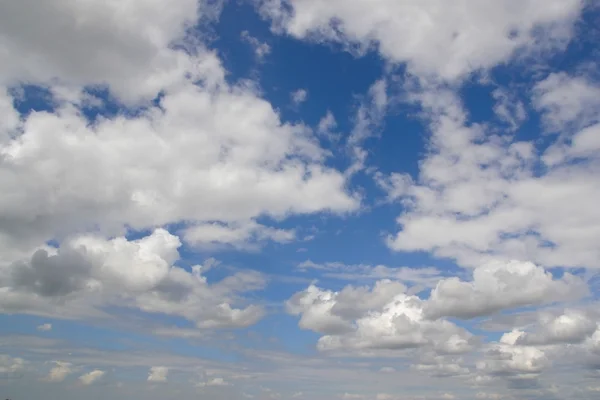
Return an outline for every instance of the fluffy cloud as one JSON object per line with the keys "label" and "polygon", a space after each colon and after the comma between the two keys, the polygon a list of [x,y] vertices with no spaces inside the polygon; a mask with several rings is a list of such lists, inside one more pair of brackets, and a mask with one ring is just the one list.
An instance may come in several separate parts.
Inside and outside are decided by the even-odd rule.
{"label": "fluffy cloud", "polygon": [[[264,314],[260,307],[232,308],[232,304],[238,301],[241,292],[263,288],[265,281],[260,274],[250,271],[242,271],[229,276],[211,286],[201,274],[215,262],[209,261],[206,268],[200,265],[193,266],[191,272],[173,265],[179,257],[178,249],[181,245],[179,238],[162,229],[157,229],[149,236],[130,241],[123,237],[107,240],[97,236],[87,235],[76,237],[66,242],[52,254],[43,249],[37,250],[29,261],[15,262],[0,273],[0,290],[3,295],[0,307],[3,311],[84,318],[98,313],[103,306],[114,305],[136,308],[149,313],[160,313],[183,317],[194,322],[201,328],[215,328],[252,325]],[[62,306],[58,311],[56,305]]]}
{"label": "fluffy cloud", "polygon": [[542,313],[539,318],[536,324],[536,328],[528,330],[527,332],[514,332],[512,333],[519,336],[515,343],[527,345],[577,344],[584,342],[587,338],[591,338],[598,328],[598,324],[592,317],[581,311],[577,310],[566,310],[565,312],[557,316]]}
{"label": "fluffy cloud", "polygon": [[343,0],[258,0],[263,15],[272,20],[276,30],[283,31],[297,38],[340,42],[351,48],[361,47],[363,51],[375,44],[383,56],[394,62],[407,62],[411,72],[423,75],[432,75],[452,80],[475,70],[490,68],[511,58],[518,50],[561,44],[570,38],[572,24],[583,8],[583,0],[537,0],[498,2],[493,0],[481,1],[466,0],[450,3],[443,1],[387,0],[374,3],[368,0],[350,2]]}
{"label": "fluffy cloud", "polygon": [[533,99],[535,107],[544,113],[544,121],[548,129],[555,131],[560,131],[575,123],[575,128],[581,128],[598,121],[598,113],[600,109],[600,86],[594,81],[583,76],[571,76],[565,73],[553,73],[535,86]]}
{"label": "fluffy cloud", "polygon": [[84,385],[90,385],[95,382],[102,378],[105,374],[105,371],[99,370],[94,370],[79,377],[79,381]]}
{"label": "fluffy cloud", "polygon": [[[109,233],[122,231],[125,225],[139,229],[180,221],[242,223],[263,214],[279,217],[292,213],[308,213],[322,211],[344,212],[357,208],[357,200],[345,192],[345,179],[341,173],[321,165],[324,155],[305,127],[282,124],[270,105],[249,92],[232,88],[210,92],[188,82],[177,94],[167,95],[161,101],[161,108],[150,108],[140,117],[103,119],[92,125],[72,106],[53,113],[33,113],[22,122],[22,134],[0,147],[4,160],[0,184],[4,191],[14,194],[4,200],[1,216],[3,220],[0,243],[13,241],[20,246],[41,242],[72,231],[96,228]],[[36,186],[21,185],[20,182],[36,181]],[[45,201],[50,192],[54,201]],[[32,221],[29,215],[39,215]]]}
{"label": "fluffy cloud", "polygon": [[[184,36],[186,27],[197,22],[197,18],[214,12],[205,4],[201,4],[196,0],[176,0],[166,13],[162,1],[133,0],[124,4],[99,0],[80,2],[72,0],[60,0],[55,2],[39,4],[34,0],[0,4],[0,60],[4,66],[0,75],[0,84],[13,85],[23,81],[38,84],[48,84],[57,79],[70,86],[97,85],[107,84],[122,99],[130,102],[154,97],[157,92],[176,82],[186,69],[193,66],[193,60],[186,56],[185,51],[173,50],[170,45]],[[63,46],[67,41],[71,45]]]}
{"label": "fluffy cloud", "polygon": [[[275,109],[249,86],[229,84],[216,53],[207,51],[197,39],[186,37],[187,28],[205,16],[214,15],[214,8],[201,0],[176,0],[166,13],[162,2],[133,0],[118,6],[114,2],[62,0],[38,7],[25,2],[0,5],[0,59],[5,67],[0,74],[0,192],[11,194],[0,199],[0,310],[69,317],[100,316],[103,306],[112,304],[183,317],[203,328],[246,326],[258,320],[263,313],[261,306],[233,307],[242,291],[263,287],[264,279],[254,272],[240,272],[209,286],[197,266],[191,271],[173,265],[179,256],[180,238],[158,227],[172,224],[181,227],[181,238],[198,247],[227,245],[240,249],[253,249],[268,240],[284,243],[295,239],[294,232],[256,223],[257,218],[280,220],[290,215],[324,212],[343,213],[359,208],[359,197],[347,191],[347,176],[325,165],[328,154],[307,126],[283,122]],[[20,115],[15,108],[16,87],[23,83],[44,86],[49,92],[51,110]],[[124,238],[128,233],[154,232],[135,241]],[[127,106],[115,116],[108,111],[114,102]],[[110,96],[95,96],[97,87],[106,88]],[[58,249],[46,245],[49,241],[61,243]],[[70,42],[68,48],[56,44]]]}
{"label": "fluffy cloud", "polygon": [[467,319],[490,314],[505,309],[572,300],[585,296],[588,292],[587,286],[584,281],[566,272],[561,279],[554,279],[551,273],[528,262],[519,262],[513,261],[508,263],[500,262],[491,262],[473,270],[473,281],[465,282],[456,277],[441,280],[434,289],[425,305],[425,314],[431,318],[437,318],[441,316],[449,316]]}
{"label": "fluffy cloud", "polygon": [[323,351],[355,351],[366,353],[385,349],[390,350],[399,350],[413,348],[430,348],[442,353],[459,353],[470,350],[472,338],[468,332],[445,320],[430,321],[425,318],[423,301],[416,296],[407,295],[403,284],[387,280],[376,282],[372,288],[348,286],[339,292],[326,291],[312,285],[304,291],[296,294],[287,303],[288,311],[295,315],[301,315],[299,326],[304,329],[308,329],[324,334],[318,341],[318,348]]}
{"label": "fluffy cloud", "polygon": [[61,382],[65,380],[67,376],[74,372],[71,364],[67,362],[56,361],[54,367],[50,371],[44,380],[48,382]]}
{"label": "fluffy cloud", "polygon": [[[388,191],[390,197],[403,202],[406,211],[397,219],[402,229],[388,240],[389,247],[401,251],[428,251],[440,257],[453,258],[464,266],[474,267],[491,260],[530,260],[545,267],[598,267],[599,251],[595,243],[599,233],[600,215],[595,204],[600,197],[599,184],[600,159],[597,152],[585,151],[595,139],[593,126],[576,133],[570,143],[561,143],[559,154],[577,155],[577,163],[568,162],[569,158],[557,155],[557,146],[551,146],[538,156],[535,142],[516,141],[509,135],[501,136],[489,133],[484,126],[470,123],[459,99],[449,91],[433,88],[426,88],[409,95],[422,106],[432,134],[430,151],[421,164],[418,182],[406,175],[396,173],[394,180],[385,176],[382,187]],[[541,164],[546,168],[539,173]]]}
{"label": "fluffy cloud", "polygon": [[169,368],[162,366],[155,366],[150,368],[148,375],[147,381],[152,382],[166,382],[168,377],[169,369]]}
{"label": "fluffy cloud", "polygon": [[490,349],[486,352],[484,360],[477,363],[477,368],[482,372],[492,376],[500,376],[507,377],[511,379],[534,379],[545,369],[551,365],[550,360],[542,349],[531,346],[521,346],[516,344],[520,335],[512,332],[502,336],[499,342],[490,346]]}

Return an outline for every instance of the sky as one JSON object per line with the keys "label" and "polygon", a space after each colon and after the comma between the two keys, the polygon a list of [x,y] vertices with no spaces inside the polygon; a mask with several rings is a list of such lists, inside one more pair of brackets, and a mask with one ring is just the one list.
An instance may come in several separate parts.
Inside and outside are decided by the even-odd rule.
{"label": "sky", "polygon": [[14,400],[60,399],[349,400],[508,400],[597,399],[600,394],[600,78],[600,10],[593,0],[70,0],[0,1],[0,397]]}

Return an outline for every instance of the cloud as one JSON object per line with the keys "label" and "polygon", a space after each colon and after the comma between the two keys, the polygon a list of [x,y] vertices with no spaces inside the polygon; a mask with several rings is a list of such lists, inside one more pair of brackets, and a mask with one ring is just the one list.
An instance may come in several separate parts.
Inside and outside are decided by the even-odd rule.
{"label": "cloud", "polygon": [[3,379],[20,378],[26,369],[27,363],[23,358],[17,357],[15,358],[5,354],[0,354],[0,378]]}
{"label": "cloud", "polygon": [[[282,124],[270,104],[241,89],[227,88],[208,91],[187,81],[182,83],[181,90],[164,96],[159,107],[152,107],[139,117],[104,119],[91,126],[73,107],[54,113],[35,113],[28,116],[21,127],[24,131],[18,138],[1,144],[0,150],[5,156],[6,172],[0,185],[15,195],[2,207],[7,222],[0,232],[1,241],[20,247],[37,245],[53,238],[60,238],[71,232],[95,228],[109,234],[120,234],[126,226],[138,230],[183,220],[200,225],[217,222],[228,224],[246,223],[262,214],[274,217],[329,211],[342,213],[356,209],[359,203],[356,197],[346,192],[346,180],[342,174],[321,164],[325,155],[305,126]],[[57,200],[45,209],[40,199],[52,191]],[[35,167],[43,163],[52,165],[54,173]],[[17,184],[26,180],[37,181],[35,188]],[[37,223],[26,218],[32,213],[41,213]],[[97,186],[81,178],[94,175]],[[70,191],[68,187],[77,187],[77,197]],[[62,180],[59,186],[55,180],[59,174]],[[194,149],[203,148],[201,157]],[[110,171],[119,171],[118,177]]]}
{"label": "cloud", "polygon": [[72,364],[65,362],[58,361],[54,362],[55,365],[50,371],[44,380],[48,382],[61,382],[65,380],[67,376],[74,372],[72,368]]}
{"label": "cloud", "polygon": [[[190,0],[177,0],[171,4],[169,13],[164,11],[164,5],[159,1],[134,0],[125,6],[99,0],[88,1],[83,3],[61,0],[52,4],[39,4],[34,0],[0,5],[0,60],[4,66],[0,75],[0,84],[11,86],[20,82],[45,85],[57,79],[68,86],[99,85],[107,84],[118,97],[129,102],[153,98],[158,91],[176,82],[185,69],[193,66],[184,51],[171,49],[169,45],[185,36],[186,26],[195,23],[199,17],[212,15],[213,11],[204,1]],[[65,47],[60,44],[68,41],[72,44]]]}
{"label": "cloud", "polygon": [[340,292],[325,291],[312,285],[304,291],[296,294],[286,303],[289,314],[300,315],[299,327],[324,334],[318,341],[317,348],[322,351],[327,351],[375,353],[382,350],[390,351],[414,348],[428,348],[443,353],[462,353],[472,348],[471,334],[446,320],[429,321],[425,318],[423,310],[423,301],[416,296],[405,294],[405,286],[398,282],[383,280],[376,283],[372,288],[347,286]]}
{"label": "cloud", "polygon": [[257,249],[263,243],[270,240],[279,243],[288,243],[292,241],[296,238],[296,234],[294,230],[290,230],[278,229],[261,225],[253,221],[242,223],[237,223],[226,225],[215,223],[201,224],[187,228],[184,234],[184,238],[186,242],[198,247],[205,247],[212,248],[220,246],[229,246],[237,249],[246,250]]}
{"label": "cloud", "polygon": [[169,368],[162,366],[155,366],[150,368],[148,375],[147,381],[150,382],[166,382],[168,378]]}
{"label": "cloud", "polygon": [[593,335],[598,328],[598,322],[584,312],[577,310],[567,310],[563,313],[556,316],[540,313],[538,321],[535,325],[526,332],[514,332],[518,337],[515,343],[525,345],[542,345],[565,344],[578,344],[582,343]]}
{"label": "cloud", "polygon": [[563,72],[551,74],[535,85],[533,93],[533,101],[536,108],[543,113],[543,119],[547,129],[556,132],[572,126],[582,128],[595,122],[599,122],[598,113],[600,109],[600,85],[585,76],[571,76]]}
{"label": "cloud", "polygon": [[508,5],[492,0],[482,1],[462,0],[457,4],[440,1],[419,2],[390,0],[380,1],[374,4],[368,0],[349,2],[342,0],[259,0],[262,15],[271,20],[276,31],[282,31],[298,39],[339,42],[362,53],[373,47],[385,58],[396,63],[407,63],[410,72],[425,76],[435,76],[447,80],[462,78],[471,72],[492,67],[508,60],[520,52],[563,44],[571,38],[572,25],[583,9],[583,2],[579,0],[530,0]]}
{"label": "cloud", "polygon": [[224,380],[225,379],[219,377],[215,377],[205,382],[200,382],[195,386],[202,387],[229,386],[230,384]]}
{"label": "cloud", "polygon": [[255,54],[256,59],[259,61],[263,61],[265,57],[271,53],[271,48],[266,42],[261,42],[258,38],[251,36],[249,32],[245,30],[241,34],[241,39],[245,42],[249,44],[252,48]]}
{"label": "cloud", "polygon": [[470,374],[470,369],[464,366],[465,362],[461,357],[449,357],[445,355],[425,354],[420,357],[418,364],[414,364],[410,367],[415,370],[429,375],[436,378],[445,377],[449,377],[466,376]]}
{"label": "cloud", "polygon": [[5,312],[17,312],[59,317],[88,318],[98,313],[103,306],[114,305],[133,308],[148,313],[157,313],[183,317],[195,323],[198,328],[206,329],[239,327],[251,325],[263,316],[262,307],[251,305],[241,309],[232,307],[242,293],[263,288],[266,281],[261,274],[251,271],[240,271],[209,285],[202,273],[214,264],[215,260],[208,260],[205,268],[201,265],[194,265],[190,271],[173,265],[179,258],[178,248],[182,245],[179,238],[163,229],[157,229],[150,235],[131,241],[123,237],[108,240],[92,235],[74,237],[50,254],[45,250],[37,250],[30,260],[15,263],[1,271],[0,282],[4,294],[0,306]]}
{"label": "cloud", "polygon": [[316,263],[310,260],[306,260],[298,265],[297,269],[303,272],[307,272],[320,274],[325,277],[351,281],[370,280],[393,279],[412,286],[423,287],[434,287],[442,277],[442,272],[435,268],[429,267],[419,268],[397,267],[390,267],[382,265],[366,265],[362,264],[354,265],[349,265],[337,262]]}
{"label": "cloud", "polygon": [[290,94],[292,102],[295,104],[293,105],[299,105],[307,100],[308,96],[308,91],[305,89],[298,89]]}
{"label": "cloud", "polygon": [[561,279],[554,279],[551,273],[531,263],[513,261],[508,263],[500,262],[491,262],[473,270],[473,281],[465,282],[456,277],[444,279],[437,283],[425,305],[425,314],[430,318],[438,318],[442,316],[449,316],[467,319],[491,314],[504,309],[531,306],[578,299],[588,294],[588,288],[584,281],[566,272]]}
{"label": "cloud", "polygon": [[511,379],[518,379],[531,380],[536,378],[542,371],[550,366],[551,362],[543,349],[532,346],[523,346],[516,344],[518,339],[519,335],[512,332],[502,336],[499,342],[491,345],[489,350],[485,354],[485,358],[477,363],[477,369],[481,372],[493,376],[499,376]]}
{"label": "cloud", "polygon": [[79,377],[79,381],[84,385],[90,385],[95,382],[102,378],[105,374],[105,371],[99,370],[94,370]]}
{"label": "cloud", "polygon": [[51,331],[52,329],[52,324],[48,323],[47,323],[37,326],[37,330],[43,332]]}
{"label": "cloud", "polygon": [[[575,164],[562,157],[547,159],[556,151],[554,146],[538,150],[534,141],[516,141],[509,135],[499,136],[486,130],[486,126],[469,123],[461,102],[455,94],[444,89],[426,88],[412,93],[413,100],[422,107],[425,120],[432,134],[429,152],[421,162],[418,181],[407,175],[394,175],[396,184],[387,185],[389,196],[402,203],[405,211],[397,219],[401,230],[388,238],[388,245],[396,251],[427,251],[438,257],[454,259],[462,266],[475,267],[494,260],[528,260],[545,267],[598,267],[598,251],[595,245],[600,219],[594,200],[600,196],[598,180],[600,164],[597,152],[579,153],[577,141],[580,135],[585,142],[593,137],[593,128],[576,133],[571,143],[562,145],[561,151],[581,154]],[[546,165],[541,173],[536,165]]]}

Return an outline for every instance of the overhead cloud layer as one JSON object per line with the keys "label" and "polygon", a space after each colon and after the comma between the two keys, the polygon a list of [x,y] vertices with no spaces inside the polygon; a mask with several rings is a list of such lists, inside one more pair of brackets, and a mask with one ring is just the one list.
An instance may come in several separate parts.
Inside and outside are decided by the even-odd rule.
{"label": "overhead cloud layer", "polygon": [[225,0],[25,1],[0,3],[0,379],[10,398],[93,398],[328,399],[398,400],[459,399],[596,399],[600,357],[600,315],[597,311],[600,261],[600,87],[597,61],[597,7],[583,0],[255,0],[241,3]]}

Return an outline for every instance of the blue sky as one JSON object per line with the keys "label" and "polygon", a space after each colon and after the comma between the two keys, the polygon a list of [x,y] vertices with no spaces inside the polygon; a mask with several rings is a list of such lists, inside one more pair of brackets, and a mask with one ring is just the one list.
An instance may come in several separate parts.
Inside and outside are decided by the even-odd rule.
{"label": "blue sky", "polygon": [[600,85],[598,65],[597,5],[581,0],[473,1],[347,0],[131,0],[120,2],[56,0],[40,6],[26,1],[0,6],[0,305],[0,395],[13,399],[78,398],[329,399],[386,400],[483,399],[595,399],[599,391],[600,315],[597,310],[600,224]]}

